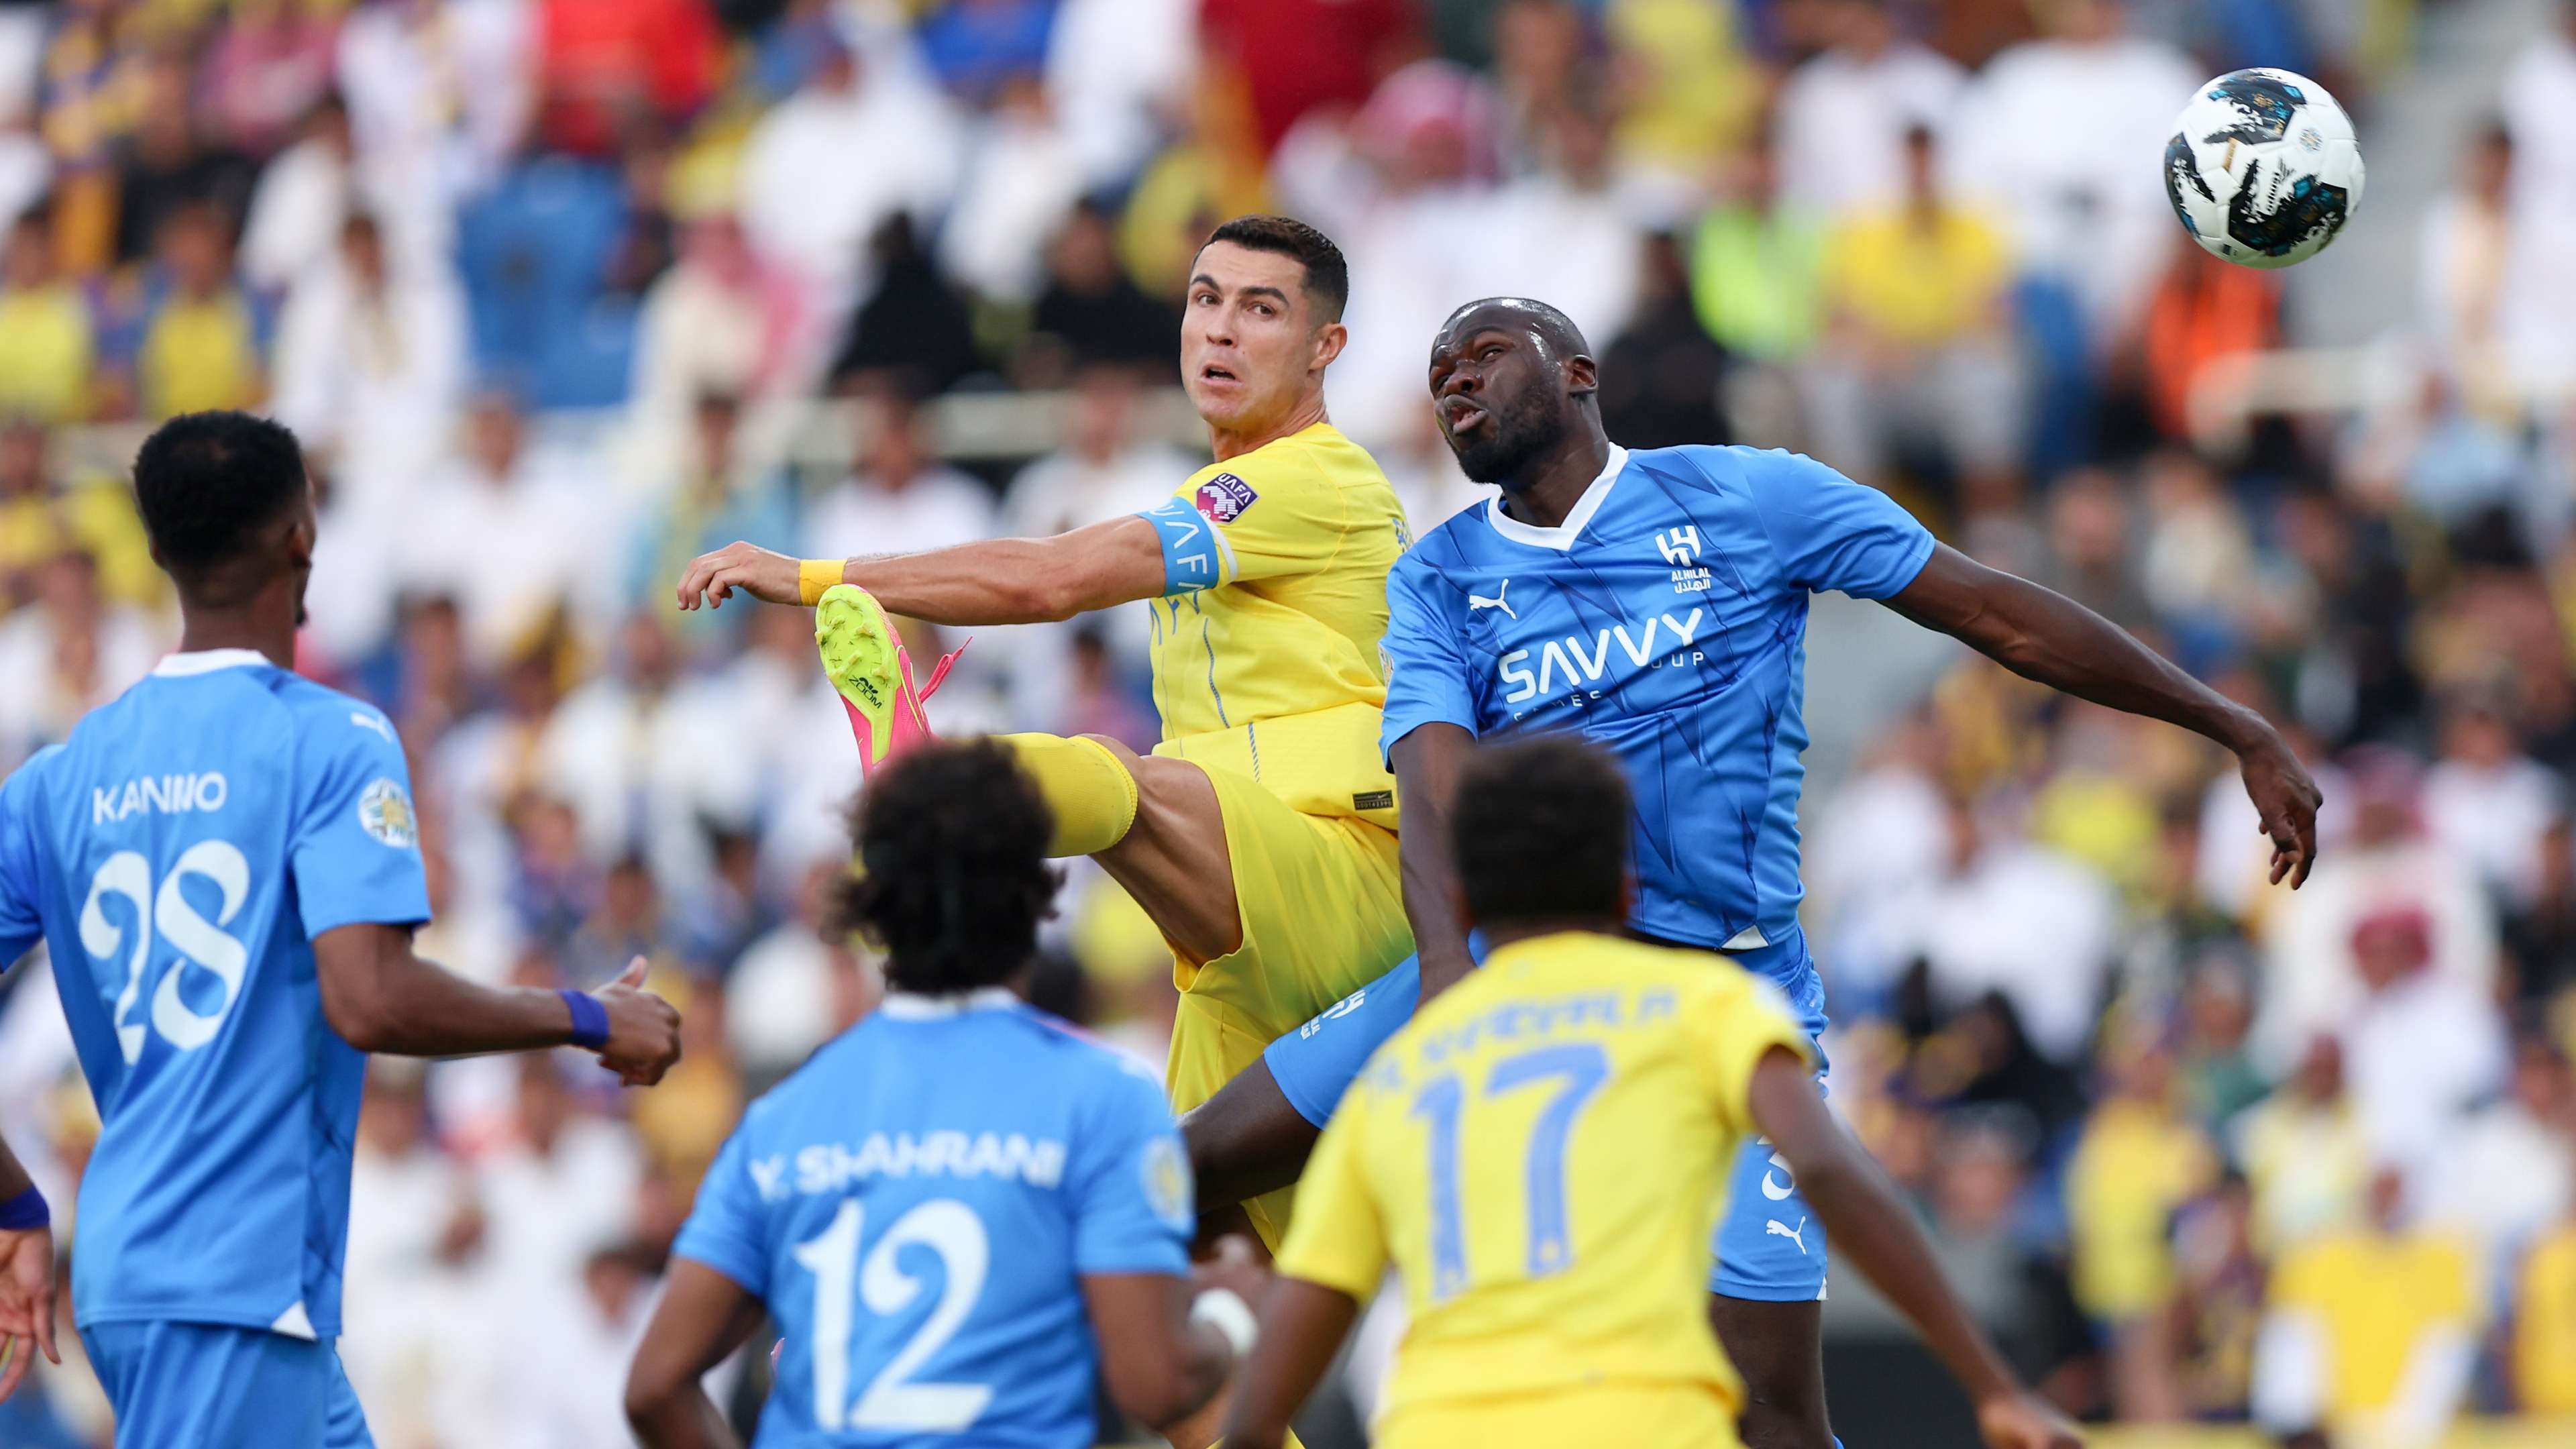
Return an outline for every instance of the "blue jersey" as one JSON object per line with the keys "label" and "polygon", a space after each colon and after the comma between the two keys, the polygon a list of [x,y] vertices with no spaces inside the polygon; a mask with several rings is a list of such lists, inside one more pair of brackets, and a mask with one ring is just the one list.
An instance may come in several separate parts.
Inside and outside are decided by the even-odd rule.
{"label": "blue jersey", "polygon": [[759,1423],[758,1447],[971,1444],[983,1449],[1085,1449],[1094,1442],[1095,1342],[1078,1280],[1089,1274],[1185,1274],[1194,1216],[1188,1160],[1155,1076],[996,988],[957,999],[897,994],[753,1105],[711,1168],[673,1251],[717,1271],[765,1301],[782,1334],[776,1381]]}
{"label": "blue jersey", "polygon": [[[1419,540],[1390,575],[1385,746],[1427,723],[1452,722],[1482,737],[1527,729],[1576,729],[1618,755],[1635,793],[1636,929],[1657,938],[1750,956],[1793,938],[1801,892],[1796,816],[1807,736],[1801,715],[1808,594],[1832,589],[1875,600],[1898,592],[1914,579],[1935,547],[1930,533],[1891,499],[1802,456],[1776,451],[1696,446],[1633,452],[1613,446],[1607,465],[1559,527],[1542,529],[1507,517],[1497,499],[1463,512]],[[1781,985],[1814,1029],[1821,1025],[1821,991],[1805,951],[1776,952]]]}
{"label": "blue jersey", "polygon": [[66,1018],[104,1125],[80,1187],[73,1299],[79,1325],[148,1320],[238,1325],[327,1340],[338,1333],[353,1140],[364,1057],[334,1034],[321,1009],[312,939],[353,923],[419,924],[430,914],[403,753],[382,713],[237,649],[178,655],[0,784],[0,964],[45,939]]}

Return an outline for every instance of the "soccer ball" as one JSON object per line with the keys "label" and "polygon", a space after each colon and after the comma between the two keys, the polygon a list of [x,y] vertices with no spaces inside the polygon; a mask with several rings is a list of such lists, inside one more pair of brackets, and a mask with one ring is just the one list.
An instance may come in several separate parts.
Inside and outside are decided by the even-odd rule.
{"label": "soccer ball", "polygon": [[2201,86],[2181,113],[2165,154],[2165,185],[2174,210],[2201,248],[2229,262],[2266,269],[2290,266],[2318,253],[2338,234],[2362,199],[2365,172],[2352,123],[2340,105],[2317,83],[2287,71],[2261,68],[2234,71]]}

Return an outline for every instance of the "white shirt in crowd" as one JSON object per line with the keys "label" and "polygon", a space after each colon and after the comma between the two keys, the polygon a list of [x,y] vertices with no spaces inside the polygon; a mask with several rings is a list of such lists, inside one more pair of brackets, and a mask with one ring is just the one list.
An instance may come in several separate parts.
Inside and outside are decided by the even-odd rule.
{"label": "white shirt in crowd", "polygon": [[865,474],[851,475],[814,502],[807,517],[805,557],[836,557],[924,551],[991,538],[996,533],[997,514],[992,491],[962,472],[935,463],[896,487]]}
{"label": "white shirt in crowd", "polygon": [[566,539],[597,536],[599,522],[565,469],[543,449],[532,447],[522,452],[507,476],[493,477],[467,458],[457,458],[427,479],[401,537],[402,582],[409,591],[449,595],[460,606],[469,654],[487,670],[505,659],[552,605],[572,594],[587,560],[581,551],[563,546]]}
{"label": "white shirt in crowd", "polygon": [[2543,838],[2562,813],[2564,801],[2558,775],[2532,759],[2517,756],[2489,769],[2458,759],[2443,759],[2427,771],[2420,808],[2429,837],[2446,853],[2473,866],[2488,886],[2510,902],[2528,902],[2538,892]]}
{"label": "white shirt in crowd", "polygon": [[2423,912],[2429,926],[2432,975],[2454,983],[2481,1000],[2490,999],[2498,965],[2497,924],[2490,901],[2469,864],[2427,841],[2405,841],[2369,849],[2352,844],[2323,850],[2306,885],[2277,904],[2253,1041],[2258,1058],[2275,1070],[2287,1070],[2319,1034],[2334,1034],[2358,1015],[2366,997],[2354,956],[2353,933],[2366,919],[2410,906]]}
{"label": "white shirt in crowd", "polygon": [[1086,188],[1123,182],[1159,143],[1166,116],[1181,113],[1197,67],[1196,0],[1062,0],[1050,32],[1045,85],[1071,140],[1081,180]]}
{"label": "white shirt in crowd", "polygon": [[1890,203],[1900,196],[1904,185],[1904,142],[1907,131],[1920,124],[1940,135],[1951,122],[1967,83],[1967,73],[1951,60],[1911,41],[1899,41],[1871,56],[1843,46],[1824,51],[1794,70],[1782,90],[1776,115],[1776,169],[1783,203],[1808,215],[1831,220]]}
{"label": "white shirt in crowd", "polygon": [[866,243],[882,223],[897,212],[910,211],[926,237],[949,198],[964,157],[958,122],[946,98],[897,61],[873,55],[860,61],[855,84],[838,90],[812,83],[772,108],[757,122],[746,141],[741,178],[742,219],[748,235],[765,254],[794,268],[822,290],[824,314],[841,317],[872,285],[866,264]]}

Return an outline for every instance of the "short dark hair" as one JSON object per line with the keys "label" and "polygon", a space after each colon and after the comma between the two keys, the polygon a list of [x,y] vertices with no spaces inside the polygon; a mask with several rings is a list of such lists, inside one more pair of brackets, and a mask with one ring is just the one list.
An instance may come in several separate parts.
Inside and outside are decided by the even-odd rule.
{"label": "short dark hair", "polygon": [[1044,855],[1053,830],[1051,812],[1008,748],[989,739],[963,743],[926,745],[908,753],[871,779],[854,813],[860,870],[836,892],[834,919],[838,928],[858,931],[887,952],[886,981],[895,989],[930,994],[955,994],[1003,982],[1026,966],[1035,952],[1037,925],[1049,915],[1061,877]]}
{"label": "short dark hair", "polygon": [[1549,735],[1480,749],[1462,774],[1450,823],[1454,856],[1470,913],[1477,922],[1489,925],[1524,920],[1618,917],[1623,914],[1632,829],[1631,792],[1621,769],[1606,752],[1571,735]]}
{"label": "short dark hair", "polygon": [[1225,222],[1212,232],[1202,247],[1224,241],[1245,248],[1288,256],[1301,264],[1305,277],[1304,289],[1316,305],[1320,320],[1327,323],[1340,321],[1350,294],[1347,261],[1334,242],[1317,229],[1297,219],[1274,215],[1247,215]]}
{"label": "short dark hair", "polygon": [[236,560],[250,546],[259,530],[275,522],[307,492],[308,480],[299,443],[291,431],[276,422],[239,411],[208,411],[180,415],[159,426],[140,446],[133,466],[137,508],[157,558],[175,575],[196,574]]}

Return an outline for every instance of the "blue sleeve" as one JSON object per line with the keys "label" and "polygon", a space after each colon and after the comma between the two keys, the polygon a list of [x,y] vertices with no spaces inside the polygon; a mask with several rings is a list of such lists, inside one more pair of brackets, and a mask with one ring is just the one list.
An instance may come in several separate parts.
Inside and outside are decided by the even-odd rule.
{"label": "blue sleeve", "polygon": [[0,782],[0,971],[5,971],[34,947],[42,934],[36,841],[34,761]]}
{"label": "blue sleeve", "polygon": [[298,755],[300,809],[288,848],[307,937],[356,922],[411,926],[429,920],[430,912],[407,765],[391,726],[380,712],[342,696],[309,706],[297,720],[303,736]]}
{"label": "blue sleeve", "polygon": [[[1390,972],[1352,993],[1298,1028],[1275,1039],[1265,1051],[1264,1060],[1283,1096],[1300,1116],[1319,1129],[1326,1125],[1346,1092],[1378,1048],[1411,1020],[1419,1003],[1419,956],[1410,956]],[[1482,960],[1481,939],[1470,941],[1476,959]]]}
{"label": "blue sleeve", "polygon": [[1914,581],[1934,549],[1930,531],[1887,494],[1855,482],[1804,455],[1775,451],[1744,456],[1743,472],[1755,510],[1779,560],[1785,581],[1808,592],[1839,591],[1860,599],[1885,599]]}
{"label": "blue sleeve", "polygon": [[1388,580],[1389,624],[1381,645],[1388,674],[1381,738],[1381,754],[1391,753],[1394,744],[1425,723],[1451,723],[1476,733],[1478,725],[1468,665],[1457,649],[1454,629],[1427,586],[1433,576],[1427,567],[1407,567],[1401,561]]}
{"label": "blue sleeve", "polygon": [[1194,507],[1188,498],[1176,496],[1138,515],[1155,524],[1164,561],[1164,597],[1215,587],[1231,580],[1225,565],[1224,543],[1216,527]]}
{"label": "blue sleeve", "polygon": [[673,1243],[672,1254],[697,1261],[728,1278],[757,1298],[767,1296],[769,1258],[758,1186],[749,1169],[745,1127],[738,1127],[718,1154],[700,1184],[692,1210]]}
{"label": "blue sleeve", "polygon": [[1143,1075],[1121,1070],[1106,1090],[1078,1151],[1080,1164],[1069,1180],[1074,1217],[1073,1267],[1077,1274],[1187,1274],[1187,1244],[1196,1226],[1193,1179],[1181,1139],[1159,1086]]}

